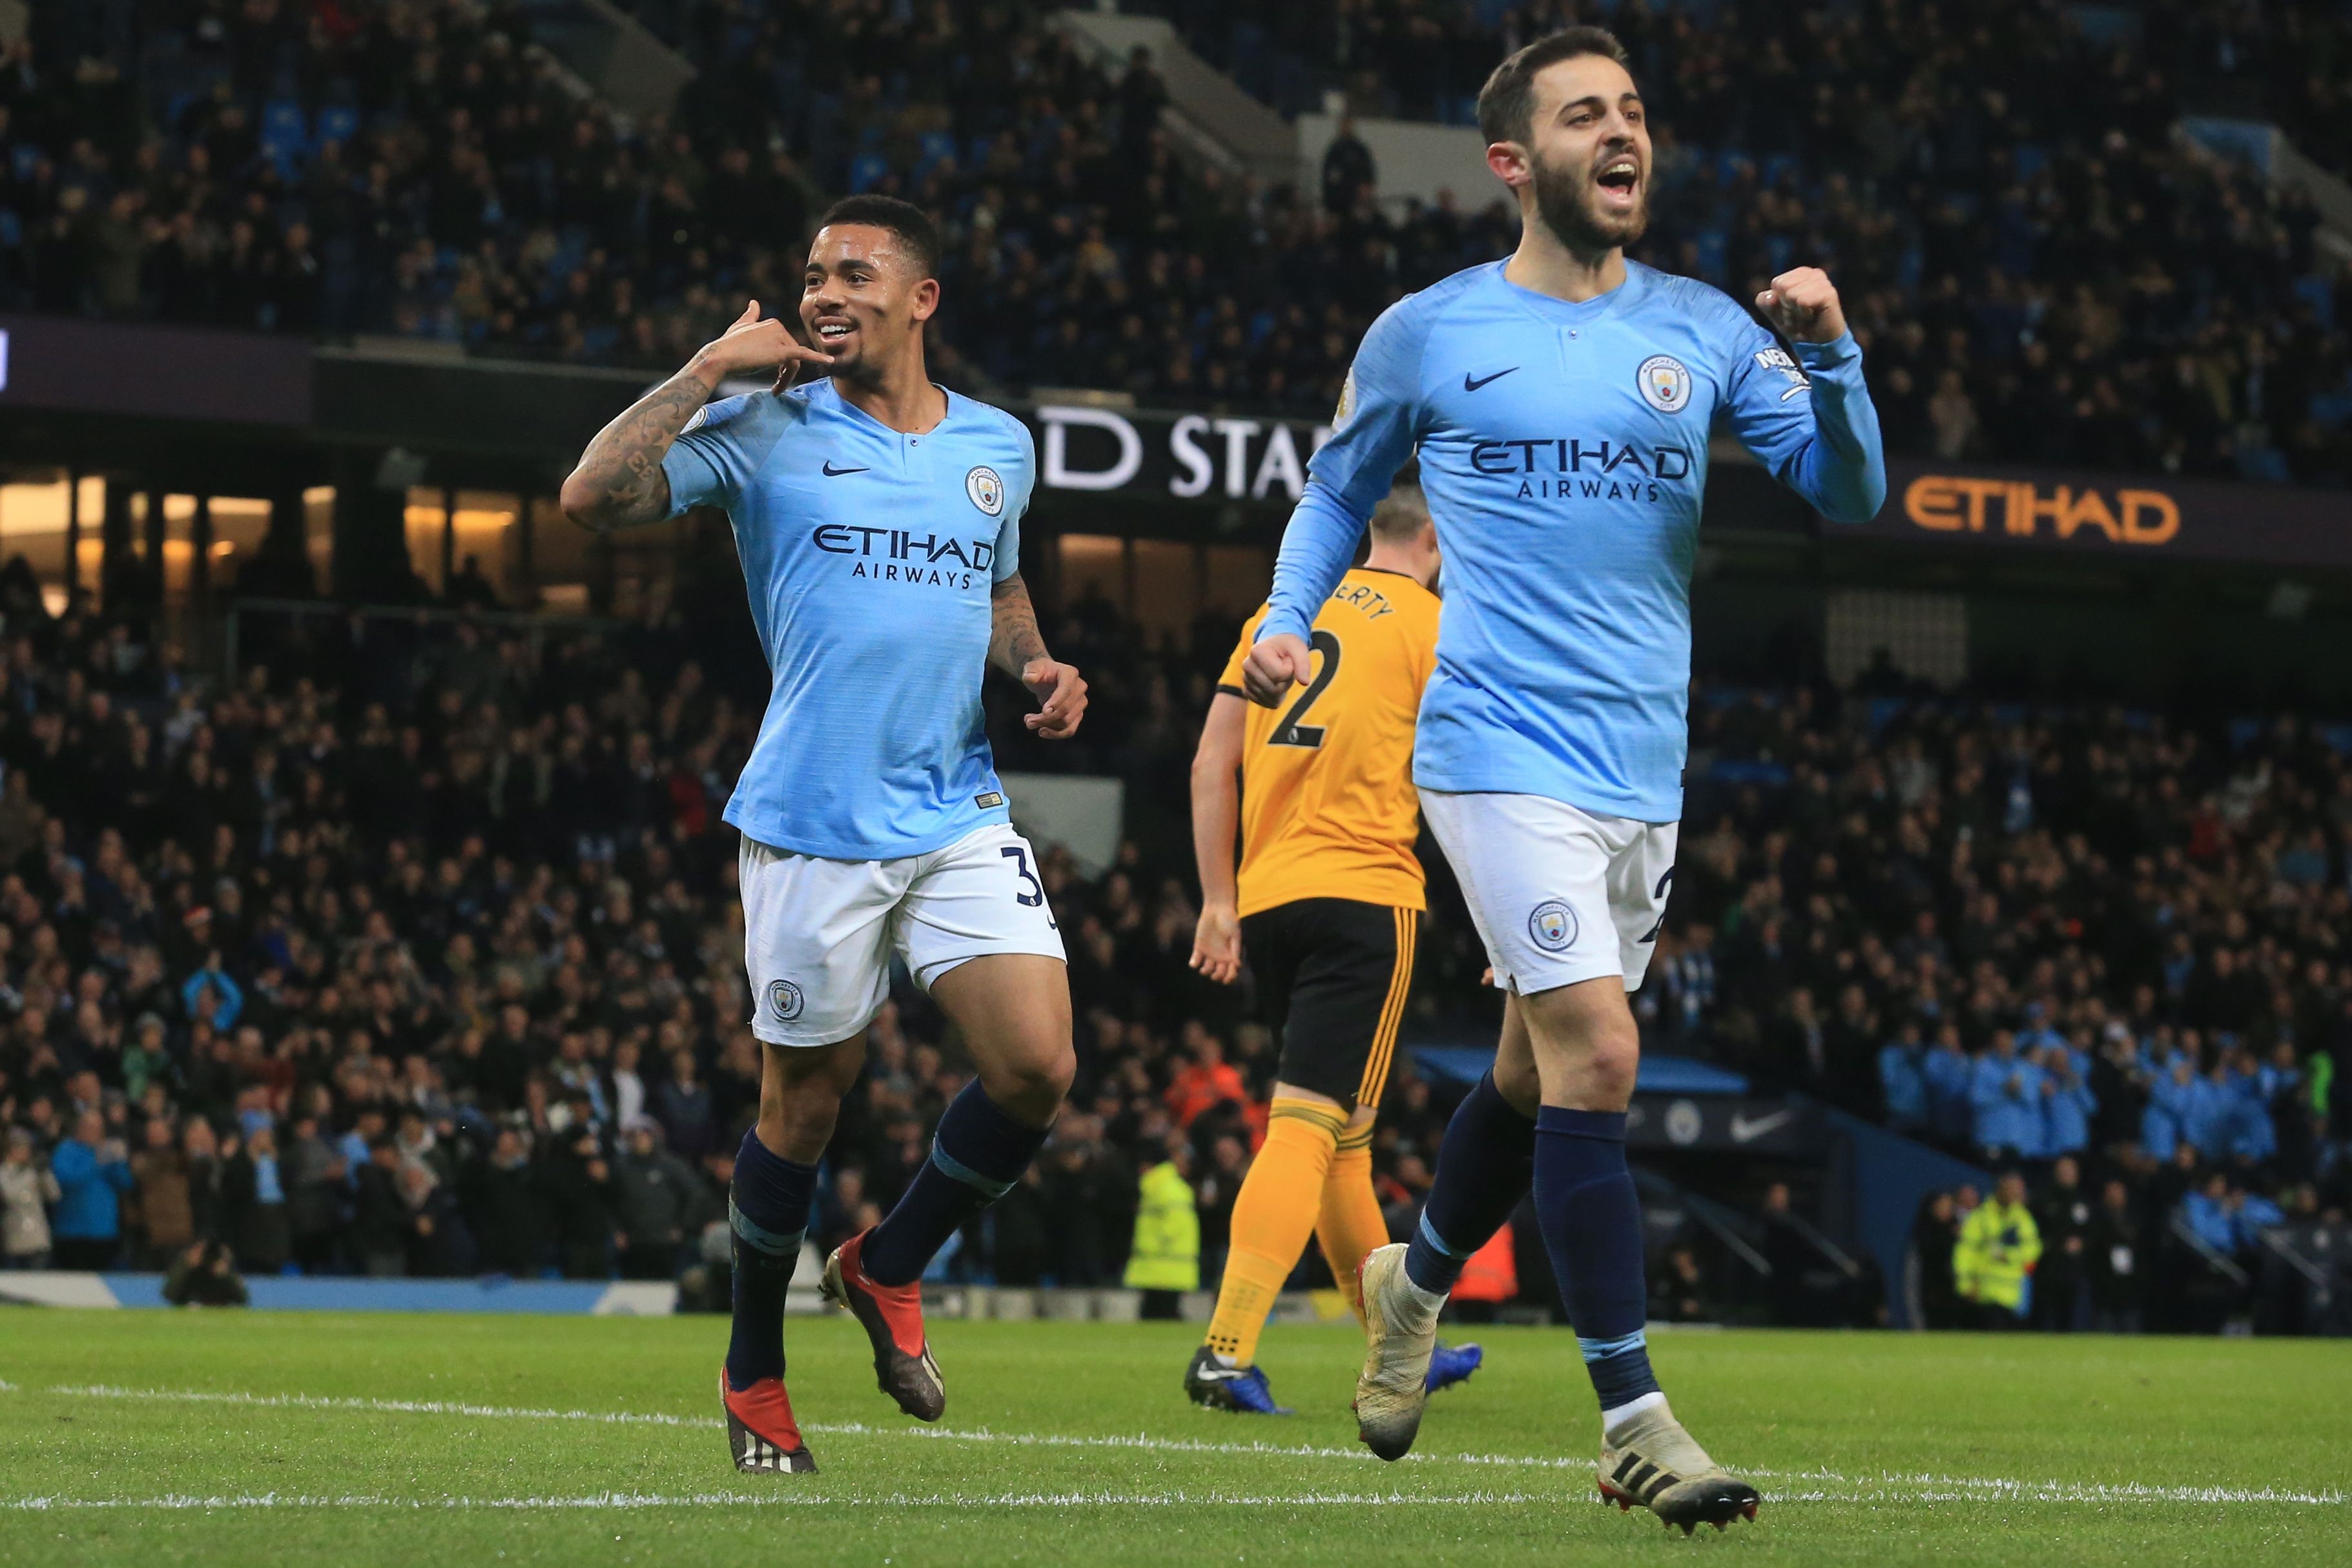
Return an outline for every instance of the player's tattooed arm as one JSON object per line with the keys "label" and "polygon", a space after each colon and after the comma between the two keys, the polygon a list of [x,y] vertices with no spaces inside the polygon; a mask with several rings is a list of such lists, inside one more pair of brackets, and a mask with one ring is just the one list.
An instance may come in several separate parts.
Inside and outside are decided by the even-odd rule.
{"label": "player's tattooed arm", "polygon": [[633,405],[595,437],[562,488],[561,501],[566,515],[582,526],[602,531],[659,521],[670,514],[671,492],[661,461],[688,420],[708,402],[716,386],[691,364]]}
{"label": "player's tattooed arm", "polygon": [[992,585],[992,626],[989,654],[992,665],[1018,679],[1029,662],[1048,658],[1032,601],[1024,580],[1017,573]]}
{"label": "player's tattooed arm", "polygon": [[832,357],[798,342],[782,320],[761,320],[758,300],[751,300],[729,331],[698,351],[681,371],[633,405],[595,437],[562,488],[561,503],[568,518],[598,532],[658,521],[670,515],[672,496],[662,460],[688,423],[729,377],[748,371],[778,368],[775,390],[783,391],[803,363],[831,364]]}
{"label": "player's tattooed arm", "polygon": [[1017,573],[993,585],[990,663],[1022,681],[1041,702],[1040,711],[1025,716],[1025,725],[1045,739],[1066,739],[1076,732],[1087,705],[1087,683],[1074,667],[1054,660],[1045,647],[1026,585]]}

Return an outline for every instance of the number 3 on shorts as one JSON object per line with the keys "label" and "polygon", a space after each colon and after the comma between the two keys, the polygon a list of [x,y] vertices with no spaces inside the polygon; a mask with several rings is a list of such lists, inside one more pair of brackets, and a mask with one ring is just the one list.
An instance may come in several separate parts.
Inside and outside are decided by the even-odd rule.
{"label": "number 3 on shorts", "polygon": [[[1018,846],[1008,846],[1002,848],[1001,855],[1014,859],[1017,875],[1030,890],[1016,894],[1016,901],[1023,906],[1035,908],[1046,904],[1042,884],[1030,868],[1025,849]],[[1049,928],[1058,931],[1058,925],[1048,912],[1047,919]]]}

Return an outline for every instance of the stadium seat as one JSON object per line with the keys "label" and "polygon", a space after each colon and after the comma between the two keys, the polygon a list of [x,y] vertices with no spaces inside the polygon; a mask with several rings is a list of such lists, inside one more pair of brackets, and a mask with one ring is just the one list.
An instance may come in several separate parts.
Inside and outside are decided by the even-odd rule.
{"label": "stadium seat", "polygon": [[299,102],[275,99],[264,106],[260,118],[259,137],[263,153],[278,163],[282,173],[292,173],[307,158],[310,145],[307,119]]}
{"label": "stadium seat", "polygon": [[942,132],[926,132],[919,140],[918,160],[912,172],[912,180],[919,182],[925,178],[943,161],[952,160],[956,154],[956,143],[952,134]]}
{"label": "stadium seat", "polygon": [[349,104],[331,103],[321,107],[315,117],[313,147],[321,146],[330,142],[349,144],[356,136],[360,129],[360,118],[356,108]]}

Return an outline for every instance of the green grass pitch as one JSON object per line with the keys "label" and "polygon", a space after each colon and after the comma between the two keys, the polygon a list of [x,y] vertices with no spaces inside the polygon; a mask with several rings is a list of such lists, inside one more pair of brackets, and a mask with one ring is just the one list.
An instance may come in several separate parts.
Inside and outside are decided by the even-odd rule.
{"label": "green grass pitch", "polygon": [[2352,1347],[2327,1342],[1726,1332],[1659,1335],[1655,1360],[1678,1409],[1701,1438],[1766,1492],[1760,1521],[1690,1538],[1598,1502],[1590,1472],[1598,1426],[1572,1340],[1560,1331],[1489,1330],[1487,1368],[1434,1403],[1412,1458],[1384,1466],[1358,1448],[1347,1404],[1358,1343],[1347,1327],[1271,1329],[1260,1354],[1297,1417],[1240,1418],[1193,1410],[1178,1389],[1194,1332],[1184,1326],[942,1321],[933,1331],[950,1399],[939,1428],[908,1422],[874,1389],[862,1335],[844,1318],[792,1322],[793,1388],[821,1469],[815,1476],[739,1478],[729,1465],[713,1390],[725,1330],[719,1321],[10,1310],[0,1323],[0,1564],[1144,1564],[1568,1563],[1708,1560],[1767,1563],[2352,1563]]}

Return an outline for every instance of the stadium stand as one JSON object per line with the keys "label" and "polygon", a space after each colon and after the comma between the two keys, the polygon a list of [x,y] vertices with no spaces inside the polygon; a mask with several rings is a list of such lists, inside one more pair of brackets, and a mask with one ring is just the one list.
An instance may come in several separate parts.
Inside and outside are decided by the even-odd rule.
{"label": "stadium stand", "polygon": [[[532,44],[520,6],[443,3],[333,8],[148,0],[103,9],[40,4],[0,83],[0,307],[436,340],[486,353],[646,366],[675,364],[749,296],[792,299],[794,247],[819,193],[873,189],[913,197],[942,215],[950,242],[940,369],[975,389],[1086,384],[1184,402],[1327,410],[1363,325],[1397,295],[1508,248],[1513,224],[1485,200],[1328,210],[1312,195],[1187,163],[1159,121],[1165,94],[1147,59],[1108,76],[1027,5],[832,5],[691,0],[639,8],[701,71],[673,118],[631,121]],[[2172,132],[2198,91],[2268,105],[2313,157],[2343,164],[2335,78],[2294,67],[2342,57],[2341,28],[2305,7],[2252,39],[2241,6],[2158,6],[2141,44],[2085,30],[2081,9],[2016,4],[1969,12],[1884,3],[1835,21],[1811,11],[1612,7],[1661,121],[1659,221],[1642,254],[1743,295],[1797,256],[1829,266],[1864,336],[1891,449],[1926,456],[2048,460],[2338,486],[2352,479],[2352,305],[2320,260],[2314,207]],[[1483,26],[1470,7],[1397,5],[1253,13],[1173,6],[1217,58],[1258,58],[1258,40],[1372,62],[1409,112],[1454,111],[1506,41],[1555,18],[1544,6]]]}
{"label": "stadium stand", "polygon": [[[0,574],[9,647],[0,711],[0,1196],[8,1262],[161,1268],[202,1238],[227,1240],[247,1270],[669,1278],[698,1260],[756,1086],[721,804],[750,742],[760,692],[683,616],[593,630],[485,619],[309,621],[248,636],[233,681],[191,672],[151,622],[67,594],[57,616],[21,561]],[[951,243],[935,365],[974,390],[1097,386],[1166,406],[1326,411],[1363,326],[1393,299],[1513,243],[1500,207],[1391,203],[1260,184],[1181,155],[1150,60],[1106,72],[1028,4],[639,0],[629,9],[700,71],[673,116],[627,116],[533,40],[523,6],[443,0],[313,7],[289,0],[38,1],[0,65],[0,310],[432,342],[468,354],[639,368],[674,365],[753,295],[789,301],[807,217],[830,193],[891,191],[940,212]],[[2029,1321],[2208,1329],[2266,1308],[2265,1228],[2352,1207],[2351,1090],[2332,1071],[2352,1047],[2352,732],[2281,712],[2014,703],[1990,685],[1916,689],[1882,668],[1843,692],[1798,666],[1697,689],[1685,848],[1641,1023],[1654,1051],[1703,1058],[1986,1165],[2026,1170],[2045,1257]],[[2316,8],[2144,7],[2141,38],[2089,30],[2083,7],[1864,5],[1832,22],[1717,8],[1612,6],[1662,120],[1660,218],[1643,255],[1740,292],[1792,259],[1823,261],[1844,287],[1895,451],[2334,486],[2352,482],[2352,275],[2327,272],[2316,212],[2173,132],[2187,112],[2257,110],[2343,171],[2342,31]],[[1081,740],[1041,747],[991,690],[1001,764],[1119,778],[1131,837],[1098,876],[1057,853],[1042,871],[1070,939],[1082,1078],[1045,1160],[945,1266],[1003,1284],[1113,1285],[1123,1276],[1142,1181],[1190,1183],[1211,1281],[1273,1068],[1247,998],[1194,977],[1183,774],[1231,621],[1166,640],[1087,597],[1060,606],[1055,644],[1096,686]],[[1384,82],[1362,108],[1452,120],[1506,42],[1563,17],[1560,7],[1169,5],[1194,47],[1286,108]],[[937,1015],[902,989],[831,1163],[816,1240],[839,1241],[895,1199],[961,1080]],[[1476,942],[1439,865],[1410,1044],[1492,1035]],[[1392,1232],[1410,1229],[1454,1091],[1402,1061],[1376,1149]],[[1969,1215],[1990,1194],[1963,1188],[1922,1208],[1911,1290],[1928,1322],[1977,1321]],[[1731,1282],[1695,1230],[1656,1272],[1664,1317],[1774,1314],[1785,1304]],[[1798,1224],[1759,1192],[1768,1237],[1798,1247]]]}
{"label": "stadium stand", "polygon": [[[733,838],[716,815],[759,711],[709,679],[675,629],[651,626],[544,638],[460,618],[425,627],[334,619],[287,627],[231,689],[207,691],[121,632],[79,615],[48,622],[13,571],[0,801],[1,1118],[11,1131],[9,1261],[162,1267],[196,1237],[226,1239],[247,1270],[668,1278],[697,1259],[758,1085],[729,884]],[[2133,712],[1807,688],[1701,690],[1693,829],[1642,1019],[1653,1049],[1709,1057],[1992,1163],[2032,1171],[2041,1197],[2117,1183],[2151,1260],[2122,1284],[2137,1322],[2214,1326],[2252,1295],[2207,1290],[2209,1252],[2245,1273],[2261,1224],[2352,1204],[2341,1085],[2323,1064],[2352,1053],[2352,965],[2338,946],[2352,890],[2352,776],[2343,736],[2280,718],[2202,727]],[[1244,1004],[1186,969],[1194,913],[1180,844],[1129,843],[1095,879],[1056,852],[1044,876],[1070,941],[1082,1075],[1046,1158],[946,1265],[955,1277],[1087,1286],[1118,1283],[1144,1171],[1187,1142],[1212,1279],[1234,1184],[1262,1126],[1273,1055]],[[1056,645],[1094,670],[1101,725],[1063,765],[1123,776],[1141,797],[1188,752],[1224,634],[1162,649],[1097,602],[1072,607]],[[875,1070],[845,1112],[818,1228],[829,1245],[885,1209],[924,1156],[930,1124],[961,1083],[936,1014],[906,987],[877,1029]],[[1390,1098],[1375,1149],[1392,1229],[1409,1229],[1451,1099],[1443,1079],[1408,1075]],[[1440,869],[1412,1039],[1486,1015],[1475,938]],[[997,725],[1007,766],[1052,765],[1055,752]]]}
{"label": "stadium stand", "polygon": [[[1826,9],[1547,0],[1512,5],[1495,0],[1403,0],[1286,5],[1276,12],[1210,0],[1131,0],[1122,8],[1168,16],[1195,50],[1292,114],[1321,109],[1326,93],[1343,93],[1360,112],[1472,123],[1475,93],[1495,59],[1529,39],[1578,22],[1599,22],[1654,52],[1636,66],[1696,55],[1732,37],[1763,45],[1766,70],[1728,69],[1720,55],[1682,79],[1702,85],[1720,113],[1747,119],[1750,133],[1790,124],[1769,103],[1798,58],[1816,84],[1828,74],[1826,99],[1854,108],[1903,101],[1923,82],[1916,68],[1932,64],[1941,84],[1997,82],[2024,57],[2159,71],[2187,110],[2241,112],[2278,121],[2312,155],[2341,173],[2352,165],[2342,126],[2352,22],[2329,6],[2252,7],[2221,0],[2168,0],[2098,9],[2011,4],[1959,7],[1880,3]],[[1835,66],[1894,60],[1902,75],[1876,79],[1835,73]]]}

